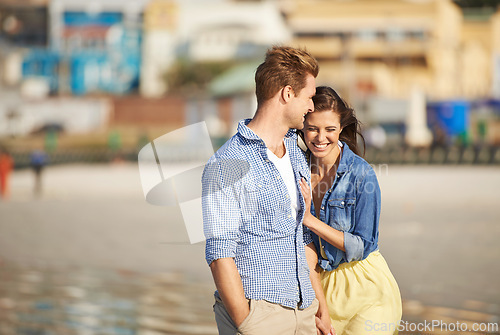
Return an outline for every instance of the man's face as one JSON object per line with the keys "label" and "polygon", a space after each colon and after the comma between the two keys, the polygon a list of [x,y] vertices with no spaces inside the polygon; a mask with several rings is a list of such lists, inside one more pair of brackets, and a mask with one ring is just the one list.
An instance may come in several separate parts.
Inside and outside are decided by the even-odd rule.
{"label": "man's face", "polygon": [[289,108],[287,109],[286,118],[289,128],[298,129],[302,129],[304,125],[305,117],[306,114],[314,111],[314,105],[312,99],[315,94],[316,88],[314,75],[308,74],[306,78],[306,84],[304,88],[300,91],[296,95],[292,93],[292,97],[289,103]]}

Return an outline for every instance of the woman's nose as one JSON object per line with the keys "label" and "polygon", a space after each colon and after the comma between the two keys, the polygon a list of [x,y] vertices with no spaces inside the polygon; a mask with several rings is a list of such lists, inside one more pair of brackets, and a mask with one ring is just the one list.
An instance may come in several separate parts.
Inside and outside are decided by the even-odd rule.
{"label": "woman's nose", "polygon": [[326,138],[325,133],[323,131],[319,131],[317,136],[318,140],[319,141],[321,142],[322,141]]}

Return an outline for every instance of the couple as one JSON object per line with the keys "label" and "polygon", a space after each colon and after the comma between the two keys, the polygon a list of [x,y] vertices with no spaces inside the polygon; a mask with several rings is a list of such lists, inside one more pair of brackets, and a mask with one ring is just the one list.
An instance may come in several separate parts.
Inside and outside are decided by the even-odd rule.
{"label": "couple", "polygon": [[[203,194],[202,201],[207,260],[216,285],[214,310],[219,334],[280,334],[390,334],[394,333],[401,315],[401,300],[397,284],[378,249],[378,225],[380,210],[380,192],[375,172],[358,154],[357,144],[358,122],[353,112],[332,88],[314,86],[319,67],[315,59],[305,51],[289,47],[274,47],[267,52],[265,60],[257,69],[255,76],[258,106],[254,118],[240,121],[237,133],[216,152],[206,165],[202,178]],[[308,147],[305,153],[297,145],[298,133]],[[391,323],[390,332],[375,332],[373,325],[378,329],[388,328]]]}

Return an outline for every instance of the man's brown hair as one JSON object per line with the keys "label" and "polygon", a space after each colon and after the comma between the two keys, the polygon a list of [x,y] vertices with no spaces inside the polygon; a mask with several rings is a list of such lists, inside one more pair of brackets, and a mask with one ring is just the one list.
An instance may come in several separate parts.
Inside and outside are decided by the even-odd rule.
{"label": "man's brown hair", "polygon": [[319,66],[317,62],[306,50],[282,46],[274,46],[267,51],[265,61],[257,68],[255,76],[257,100],[259,104],[271,98],[283,87],[290,85],[296,95],[305,87],[307,73],[317,77],[319,70]]}

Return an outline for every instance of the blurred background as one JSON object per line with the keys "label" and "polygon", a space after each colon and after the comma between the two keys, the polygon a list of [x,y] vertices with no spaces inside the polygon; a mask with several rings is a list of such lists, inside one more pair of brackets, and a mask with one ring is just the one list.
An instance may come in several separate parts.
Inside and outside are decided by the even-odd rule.
{"label": "blurred background", "polygon": [[[469,334],[499,334],[500,310],[500,211],[497,192],[500,182],[500,0],[297,0],[251,1],[221,0],[0,0],[0,334],[8,334],[217,334],[212,312],[214,286],[204,258],[204,243],[190,245],[179,208],[151,206],[144,200],[137,164],[138,151],[155,138],[179,128],[202,121],[206,122],[215,150],[235,132],[237,121],[255,113],[254,72],[271,44],[284,44],[306,48],[321,63],[317,84],[333,86],[354,108],[362,124],[367,146],[365,157],[378,174],[383,196],[380,247],[401,287],[404,320],[414,322],[437,320],[454,323],[493,325]],[[175,144],[168,148],[168,162],[181,172],[198,159],[198,151]],[[430,332],[408,331],[400,334],[417,334]],[[451,330],[433,333],[461,333]],[[196,143],[197,133],[188,142]]]}

